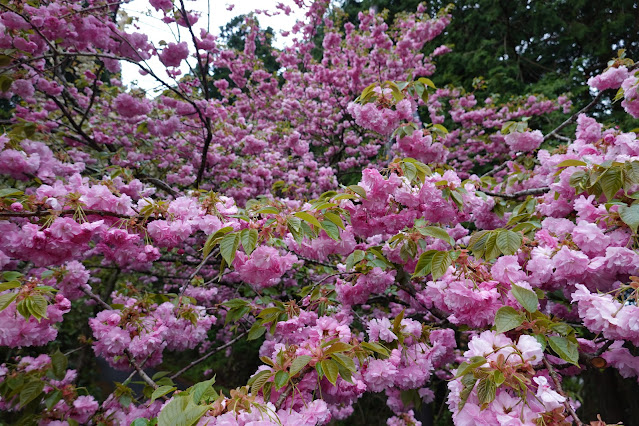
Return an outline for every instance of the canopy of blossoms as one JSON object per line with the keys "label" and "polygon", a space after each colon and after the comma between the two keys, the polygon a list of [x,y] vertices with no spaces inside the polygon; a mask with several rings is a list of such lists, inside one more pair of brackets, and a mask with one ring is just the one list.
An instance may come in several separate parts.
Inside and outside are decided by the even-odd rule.
{"label": "canopy of blossoms", "polygon": [[[328,0],[294,1],[306,13],[289,34],[287,48],[272,51],[280,70],[269,73],[255,50],[262,33],[253,14],[245,19],[246,38],[243,51],[230,49],[196,23],[201,17],[183,0],[149,0],[149,5],[177,39],[154,46],[121,12],[125,1],[6,0],[0,6],[0,91],[9,118],[1,122],[0,151],[0,346],[7,355],[0,367],[0,409],[11,423],[47,425],[267,425],[319,425],[356,416],[353,406],[367,393],[382,393],[394,415],[388,425],[420,425],[416,412],[435,398],[435,384],[446,382],[448,408],[456,425],[550,425],[583,424],[576,411],[580,404],[562,388],[563,381],[594,368],[615,368],[626,379],[639,377],[639,252],[639,142],[634,131],[601,125],[589,112],[609,90],[629,115],[639,119],[638,79],[634,62],[620,54],[603,73],[587,81],[597,95],[590,104],[573,108],[569,99],[527,95],[502,102],[452,87],[437,88],[429,78],[436,72],[436,59],[451,49],[435,42],[450,20],[449,10],[431,11],[423,4],[413,13],[398,15],[392,26],[372,11],[358,16],[358,26],[346,22]],[[189,370],[244,341],[258,341],[260,366],[244,386],[222,391],[208,375],[189,388],[175,383]],[[89,354],[130,375],[110,395],[99,397],[77,383],[80,354]],[[123,60],[134,64],[164,90],[154,97],[124,85],[118,75]],[[175,352],[193,353],[168,373],[151,373]],[[566,116],[546,135],[534,125],[552,113]],[[166,77],[148,64],[155,56],[164,65]],[[145,388],[140,394],[130,388],[133,379],[143,381]],[[228,70],[228,78],[213,80],[213,69]],[[290,8],[281,5],[276,13],[290,14]]]}

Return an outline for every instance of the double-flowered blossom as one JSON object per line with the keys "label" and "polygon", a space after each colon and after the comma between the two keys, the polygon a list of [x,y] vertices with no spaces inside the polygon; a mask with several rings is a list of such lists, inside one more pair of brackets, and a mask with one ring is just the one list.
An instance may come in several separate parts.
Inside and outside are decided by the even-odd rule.
{"label": "double-flowered blossom", "polygon": [[[632,381],[639,377],[639,335],[637,225],[639,141],[635,132],[599,123],[588,111],[569,117],[577,131],[529,129],[528,123],[545,123],[572,111],[568,96],[525,95],[507,100],[449,86],[437,89],[427,77],[436,72],[435,61],[452,48],[437,44],[426,46],[450,24],[449,9],[427,15],[425,3],[391,23],[373,9],[342,25],[329,0],[295,1],[305,16],[282,36],[290,44],[274,49],[257,23],[257,16],[293,12],[286,4],[242,18],[242,48],[235,49],[203,27],[200,13],[188,9],[188,2],[149,0],[150,11],[179,36],[156,45],[123,16],[125,2],[96,0],[86,2],[7,0],[0,11],[0,95],[7,103],[7,123],[0,138],[0,174],[6,184],[0,192],[0,346],[13,349],[0,370],[0,408],[12,422],[33,406],[37,424],[130,424],[141,417],[173,425],[181,415],[195,425],[321,425],[358,415],[355,404],[367,393],[380,393],[393,413],[387,425],[418,425],[420,403],[442,402],[442,383],[456,425],[568,424],[576,406],[561,389],[561,380],[603,360]],[[235,341],[252,340],[262,362],[248,383],[207,385],[177,390],[173,380],[197,364],[213,378],[217,356],[237,360]],[[639,118],[638,78],[632,61],[620,57],[587,84],[598,91],[616,91],[626,113]],[[97,399],[84,392],[91,347],[96,357],[134,375]],[[154,94],[124,85],[119,76],[122,61],[137,66],[163,90]],[[127,386],[137,373],[147,384],[140,395]],[[176,375],[150,374],[160,363]]]}
{"label": "double-flowered blossom", "polygon": [[163,349],[174,350],[192,349],[206,339],[208,330],[216,321],[216,317],[206,314],[204,308],[187,306],[179,308],[168,302],[159,305],[145,306],[145,304],[134,299],[118,297],[114,299],[125,306],[122,310],[103,310],[94,318],[89,321],[95,339],[94,350],[96,354],[103,357],[113,366],[117,368],[126,369],[129,365],[128,355],[139,361],[145,361],[145,365],[152,366],[159,364],[162,360]]}

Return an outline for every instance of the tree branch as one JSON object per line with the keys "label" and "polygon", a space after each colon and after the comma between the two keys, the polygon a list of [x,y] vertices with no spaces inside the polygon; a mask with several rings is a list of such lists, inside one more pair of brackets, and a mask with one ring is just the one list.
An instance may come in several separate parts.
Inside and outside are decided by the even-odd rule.
{"label": "tree branch", "polygon": [[173,380],[180,376],[193,367],[199,364],[207,359],[213,355],[227,348],[232,345],[238,341],[248,333],[245,331],[227,343],[216,348],[199,358],[193,361],[183,368],[169,377]]}
{"label": "tree branch", "polygon": [[[32,212],[0,212],[0,218],[23,217],[42,217],[52,215],[58,215],[56,216],[72,214],[74,215],[79,211],[74,209],[66,209],[57,211],[49,210],[43,210]],[[136,215],[127,215],[98,210],[83,209],[82,212],[86,215],[91,215],[108,216],[129,219],[140,217]]]}
{"label": "tree branch", "polygon": [[559,394],[565,398],[564,405],[566,409],[570,414],[573,419],[578,426],[583,426],[584,424],[580,419],[570,404],[569,400],[563,390],[558,374],[548,360],[543,356],[543,362],[547,369],[556,387]]}
{"label": "tree branch", "polygon": [[478,190],[488,195],[496,197],[500,197],[506,199],[515,199],[523,196],[534,195],[542,195],[550,191],[550,187],[542,187],[540,188],[533,188],[512,193],[513,194],[498,193],[482,190]]}
{"label": "tree branch", "polygon": [[543,137],[544,142],[551,138],[555,134],[567,126],[576,121],[579,115],[588,111],[596,105],[600,100],[602,98],[605,91],[600,91],[594,99],[590,103],[570,117],[553,130]]}

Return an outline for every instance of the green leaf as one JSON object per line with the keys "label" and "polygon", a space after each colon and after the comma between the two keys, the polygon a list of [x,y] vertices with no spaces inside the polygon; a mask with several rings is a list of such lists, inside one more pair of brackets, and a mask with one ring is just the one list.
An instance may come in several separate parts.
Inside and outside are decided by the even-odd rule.
{"label": "green leaf", "polygon": [[618,168],[614,167],[605,171],[597,180],[601,186],[602,190],[608,201],[612,200],[617,192],[622,188],[623,184],[623,178],[621,170]]}
{"label": "green leaf", "polygon": [[30,307],[30,300],[31,299],[27,298],[16,303],[16,309],[19,314],[24,318],[29,321],[31,314],[29,307]]}
{"label": "green leaf", "polygon": [[587,166],[586,162],[574,159],[569,159],[563,161],[557,165],[557,167],[562,168],[562,167],[579,166]]}
{"label": "green leaf", "polygon": [[539,342],[542,347],[543,350],[545,351],[547,344],[546,338],[544,335],[538,334],[536,334],[532,336]]}
{"label": "green leaf", "polygon": [[361,345],[364,348],[382,355],[386,357],[387,357],[391,354],[390,353],[385,347],[378,343],[374,342],[362,342]]}
{"label": "green leaf", "polygon": [[448,252],[439,252],[439,251],[435,253],[434,252],[431,264],[431,273],[434,280],[436,280],[443,276],[452,262],[452,260]]}
{"label": "green leaf", "polygon": [[460,393],[460,402],[458,406],[458,410],[461,411],[463,408],[475,385],[478,379],[472,374],[467,374],[462,377],[461,381],[464,387]]}
{"label": "green leaf", "polygon": [[32,401],[36,399],[41,394],[45,384],[45,381],[35,379],[26,383],[20,392],[20,406],[23,407],[30,403]]}
{"label": "green leaf", "polygon": [[248,306],[244,306],[246,307],[238,308],[234,308],[228,311],[226,315],[225,322],[225,324],[239,320],[241,318],[249,312],[250,312],[251,308]]}
{"label": "green leaf", "polygon": [[334,213],[330,212],[325,212],[324,214],[324,218],[335,224],[337,226],[342,229],[345,229],[345,226],[340,216]]}
{"label": "green leaf", "polygon": [[569,341],[566,337],[558,336],[547,336],[548,343],[555,353],[559,354],[559,357],[568,362],[577,366],[579,366],[578,360],[579,358],[578,346],[576,343]]}
{"label": "green leaf", "polygon": [[500,251],[497,245],[497,238],[498,232],[493,231],[489,235],[488,239],[486,240],[484,256],[486,260],[491,260],[499,256]]}
{"label": "green leaf", "polygon": [[279,371],[275,374],[274,379],[274,383],[278,391],[280,389],[288,383],[289,377],[290,377],[288,372],[286,371]]}
{"label": "green leaf", "polygon": [[233,261],[235,258],[240,239],[238,233],[231,233],[233,234],[228,234],[223,237],[220,242],[220,253],[228,265],[232,265]]}
{"label": "green leaf", "polygon": [[258,231],[255,229],[245,229],[241,231],[240,236],[241,242],[244,250],[247,255],[250,255],[255,248],[257,243],[258,237]]}
{"label": "green leaf", "polygon": [[324,373],[327,378],[331,384],[335,385],[338,376],[339,370],[338,364],[334,361],[329,359],[321,361],[321,366]]}
{"label": "green leaf", "polygon": [[480,257],[483,255],[486,246],[486,242],[491,235],[491,231],[486,230],[482,230],[472,235],[468,243],[468,248],[472,251],[475,256]]}
{"label": "green leaf", "polygon": [[0,198],[4,198],[6,197],[23,195],[24,193],[23,191],[13,188],[2,188],[4,189],[0,189]]}
{"label": "green leaf", "polygon": [[[0,75],[0,92],[5,92],[9,91],[12,85],[13,81],[13,79],[5,74],[6,75]],[[2,58],[7,56],[3,55],[0,55],[0,66],[2,66],[1,61],[2,63]]]}
{"label": "green leaf", "polygon": [[[404,175],[408,180],[412,182],[415,178],[417,175],[417,169],[415,165],[411,163],[401,163],[401,166],[403,170],[404,174]],[[413,133],[412,127],[409,135]]]}
{"label": "green leaf", "polygon": [[244,307],[249,305],[249,302],[245,300],[241,299],[233,299],[226,301],[221,304],[229,308],[239,308]]}
{"label": "green leaf", "polygon": [[496,394],[496,385],[491,376],[481,379],[477,385],[477,393],[478,399],[480,404],[488,404],[492,402],[495,398]]}
{"label": "green leaf", "polygon": [[[15,281],[19,278],[23,276],[23,274],[19,272],[15,271],[6,271],[2,273],[2,275],[5,281]],[[44,275],[44,274],[45,273],[41,274]]]}
{"label": "green leaf", "polygon": [[338,204],[336,203],[332,203],[323,201],[318,204],[313,203],[313,209],[316,210],[321,210],[330,208],[338,206]]}
{"label": "green leaf", "polygon": [[435,250],[430,250],[421,254],[416,265],[414,273],[412,277],[415,278],[428,275],[431,271],[432,260],[435,253],[439,252]]}
{"label": "green leaf", "polygon": [[520,247],[522,243],[522,238],[521,234],[508,230],[498,232],[496,241],[497,246],[502,253],[506,255],[514,255]]}
{"label": "green leaf", "polygon": [[400,333],[401,327],[401,322],[404,318],[405,312],[405,310],[402,310],[395,318],[392,323],[393,327],[392,329],[393,333],[398,334]]}
{"label": "green leaf", "polygon": [[215,377],[206,381],[195,384],[192,388],[191,396],[194,403],[199,404],[203,397],[209,389],[212,389],[212,386],[215,382]]}
{"label": "green leaf", "polygon": [[259,338],[266,333],[266,328],[260,323],[262,322],[255,322],[250,329],[247,336],[247,340],[254,340]]}
{"label": "green leaf", "polygon": [[363,198],[367,198],[365,189],[358,185],[352,185],[348,186],[348,190],[349,189],[357,194],[361,197]]}
{"label": "green leaf", "polygon": [[47,307],[48,303],[44,296],[38,294],[34,294],[30,296],[24,301],[29,301],[29,311],[38,321],[43,318],[47,318]]}
{"label": "green leaf", "polygon": [[313,216],[307,212],[297,212],[293,215],[319,228],[321,227],[320,222]]}
{"label": "green leaf", "polygon": [[535,292],[512,283],[511,292],[516,299],[521,305],[527,311],[531,313],[537,311],[538,302],[538,298]]}
{"label": "green leaf", "polygon": [[636,234],[639,226],[639,204],[634,204],[630,206],[619,206],[618,210],[620,217],[625,224]]}
{"label": "green leaf", "polygon": [[45,406],[50,410],[61,400],[63,395],[61,390],[56,389],[52,392],[48,394],[45,400]]}
{"label": "green leaf", "polygon": [[150,399],[151,401],[152,402],[161,397],[177,389],[176,387],[166,385],[168,386],[160,386],[156,389],[153,392]]}
{"label": "green leaf", "polygon": [[58,349],[50,356],[52,363],[52,368],[54,376],[57,380],[61,380],[65,377],[68,364],[68,360],[66,356]]}
{"label": "green leaf", "polygon": [[6,282],[0,283],[0,292],[7,290],[16,288],[21,287],[21,286],[20,282],[16,281],[8,281],[10,282]]}
{"label": "green leaf", "polygon": [[439,227],[431,226],[424,227],[415,227],[421,234],[425,236],[429,236],[443,240],[448,243],[451,247],[455,247],[455,242],[449,235],[445,230]]}
{"label": "green leaf", "polygon": [[324,350],[324,354],[328,355],[329,354],[341,352],[345,352],[350,350],[354,347],[352,345],[339,341],[332,345],[327,349]]}
{"label": "green leaf", "polygon": [[365,257],[365,252],[361,250],[356,250],[348,256],[346,260],[346,271],[350,271],[355,265],[362,261]]}
{"label": "green leaf", "polygon": [[273,382],[266,382],[263,387],[262,389],[263,397],[264,401],[269,401],[273,386]]}
{"label": "green leaf", "polygon": [[355,199],[356,197],[355,195],[346,193],[342,193],[342,194],[337,195],[332,199],[336,201],[337,201],[345,199]]}
{"label": "green leaf", "polygon": [[272,206],[266,206],[268,207],[264,207],[256,211],[255,214],[277,214],[281,212],[276,208]]}
{"label": "green leaf", "polygon": [[461,363],[456,372],[455,377],[462,377],[476,368],[484,365],[487,361],[485,357],[479,356],[475,356],[470,358],[468,362]]}
{"label": "green leaf", "polygon": [[187,396],[178,396],[173,398],[170,402],[166,404],[158,416],[158,426],[190,426],[196,423],[202,416],[205,412],[209,410],[210,406],[200,406],[193,404]]}
{"label": "green leaf", "polygon": [[266,382],[272,375],[272,371],[268,370],[263,370],[259,372],[248,381],[251,386],[251,394],[255,396],[259,393],[260,390]]}
{"label": "green leaf", "polygon": [[152,380],[155,381],[156,381],[170,374],[170,372],[168,371],[159,371],[154,374],[153,373]]}
{"label": "green leaf", "polygon": [[435,84],[429,79],[424,77],[420,77],[417,81],[418,81],[425,85],[434,89],[436,88]]}
{"label": "green leaf", "polygon": [[521,325],[525,319],[523,315],[518,312],[513,308],[509,306],[504,306],[499,309],[496,314],[495,319],[496,333],[502,333],[511,330]]}
{"label": "green leaf", "polygon": [[209,255],[213,248],[217,243],[220,238],[224,235],[234,230],[229,226],[220,229],[213,234],[208,237],[203,249],[203,256],[205,259]]}
{"label": "green leaf", "polygon": [[343,366],[348,370],[353,372],[356,371],[356,367],[354,362],[351,358],[346,355],[339,353],[335,353],[331,355],[332,359],[334,360]]}
{"label": "green leaf", "polygon": [[290,376],[293,376],[300,372],[307,364],[311,361],[312,357],[308,355],[303,355],[294,359],[290,366],[289,373],[290,371]]}
{"label": "green leaf", "polygon": [[340,238],[340,233],[339,229],[337,225],[331,221],[327,220],[325,220],[321,222],[321,228],[325,231],[328,236],[334,240],[338,241]]}

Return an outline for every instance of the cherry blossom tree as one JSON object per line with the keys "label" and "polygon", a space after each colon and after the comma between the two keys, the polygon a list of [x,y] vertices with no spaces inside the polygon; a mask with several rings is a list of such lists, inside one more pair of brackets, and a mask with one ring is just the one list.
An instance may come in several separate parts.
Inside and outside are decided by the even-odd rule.
{"label": "cherry blossom tree", "polygon": [[[451,49],[440,45],[428,56],[421,53],[426,43],[434,43],[450,21],[450,9],[429,12],[425,4],[387,24],[382,13],[360,13],[358,26],[344,22],[328,0],[294,2],[306,13],[289,34],[287,48],[272,50],[280,69],[271,73],[256,53],[256,40],[263,35],[254,16],[247,16],[244,50],[230,49],[196,23],[201,17],[182,0],[150,0],[150,4],[177,38],[156,46],[129,21],[119,1],[89,0],[83,4],[66,0],[31,2],[9,0],[0,5],[0,89],[12,112],[0,138],[0,230],[0,345],[7,356],[0,368],[0,407],[15,424],[314,425],[355,417],[354,406],[366,393],[382,393],[394,415],[388,425],[418,425],[420,405],[434,401],[436,384],[447,383],[447,407],[456,425],[584,424],[577,414],[580,402],[564,385],[588,369],[613,368],[631,381],[639,376],[638,240],[639,210],[639,145],[635,132],[605,127],[587,114],[610,89],[630,116],[639,117],[636,65],[621,52],[603,73],[587,82],[598,93],[591,103],[574,112],[568,96],[551,99],[531,94],[501,102],[452,87],[436,87],[429,78],[436,70],[436,59]],[[221,389],[209,374],[188,388],[178,381],[184,374],[247,341],[259,344],[259,367],[236,389]],[[80,354],[88,354],[130,375],[108,395],[91,394],[77,379]],[[122,61],[133,63],[163,89],[155,96],[124,85],[118,75]],[[531,123],[559,110],[567,117],[546,135]],[[198,354],[178,357],[172,372],[152,372],[174,353]],[[226,70],[228,78],[212,79],[213,70]],[[130,388],[137,378],[145,384],[142,393]],[[290,14],[291,9],[281,4],[276,13]],[[163,70],[148,64],[156,56]]]}

